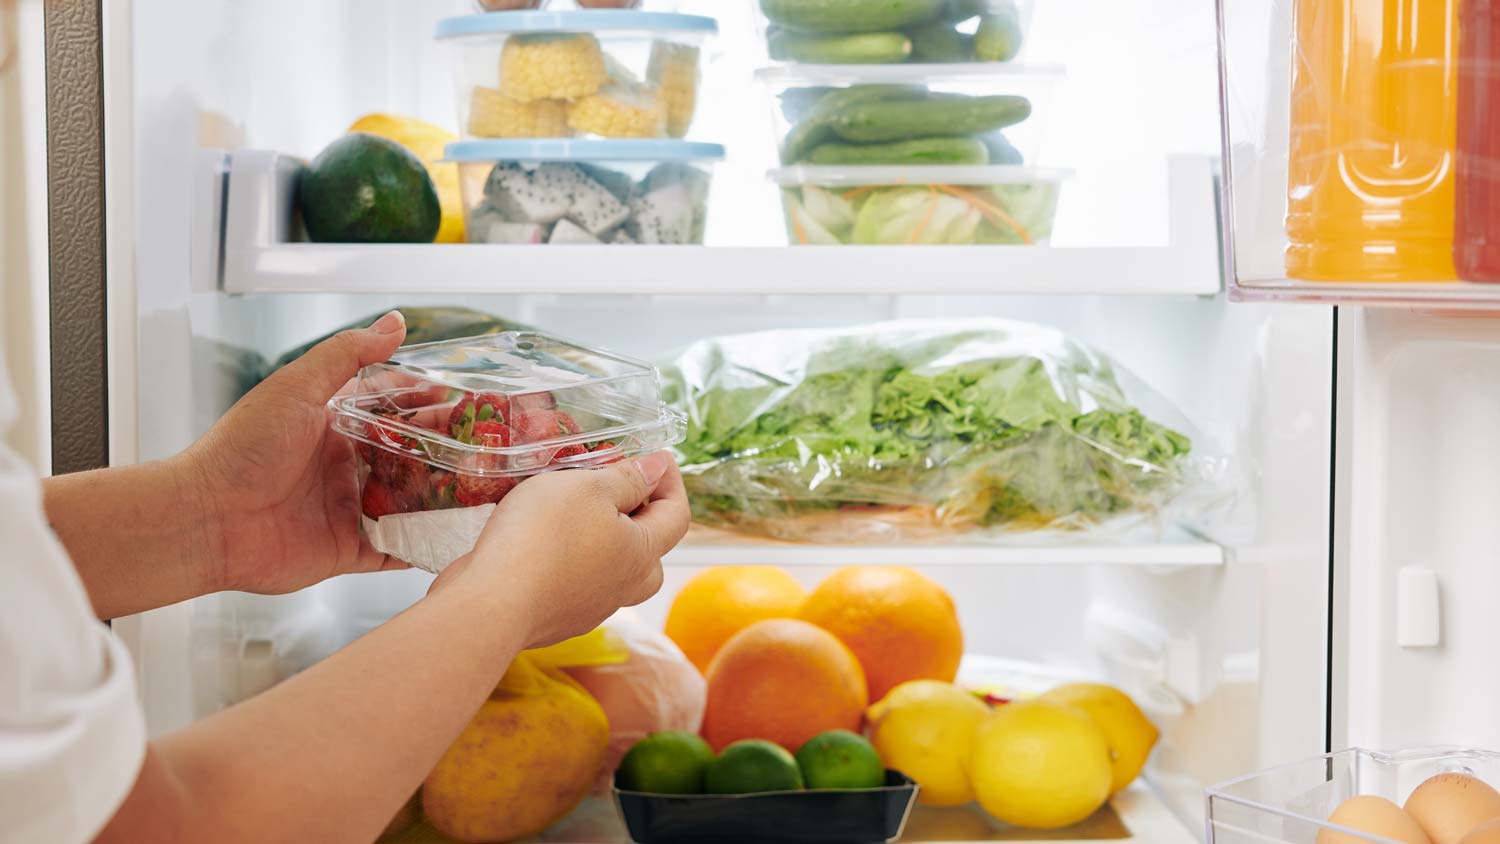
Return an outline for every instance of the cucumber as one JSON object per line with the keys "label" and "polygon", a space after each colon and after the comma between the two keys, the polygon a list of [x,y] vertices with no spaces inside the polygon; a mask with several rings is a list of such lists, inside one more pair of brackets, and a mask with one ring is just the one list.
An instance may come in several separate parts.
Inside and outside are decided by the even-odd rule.
{"label": "cucumber", "polygon": [[878,32],[841,35],[810,35],[778,29],[768,37],[769,56],[774,60],[827,64],[874,64],[897,63],[905,61],[912,51],[913,43],[906,35],[899,32]]}
{"label": "cucumber", "polygon": [[936,19],[906,30],[912,44],[911,61],[936,63],[969,61],[973,55],[972,36],[958,32],[951,22],[940,19]]}
{"label": "cucumber", "polygon": [[997,131],[983,136],[979,139],[987,146],[990,163],[998,165],[1019,165],[1023,163],[1023,156],[1010,142],[1002,132]]}
{"label": "cucumber", "polygon": [[935,17],[943,11],[947,0],[759,0],[762,11],[771,22],[787,28],[813,33],[842,34],[897,30]]}
{"label": "cucumber", "polygon": [[933,135],[972,135],[985,133],[1020,122],[1030,115],[1030,101],[1023,97],[1010,95],[980,97],[860,102],[840,108],[828,120],[828,128],[842,140],[858,143],[894,141]]}
{"label": "cucumber", "polygon": [[788,164],[798,161],[813,147],[835,137],[828,123],[840,110],[863,102],[883,100],[915,100],[927,95],[926,90],[919,86],[887,85],[861,85],[843,89],[836,89],[826,94],[807,110],[802,118],[789,132],[783,144],[783,161]]}
{"label": "cucumber", "polygon": [[1017,55],[1022,45],[1022,35],[1019,12],[1014,2],[1007,0],[981,16],[974,43],[975,55],[979,61],[996,62],[1008,61]]}
{"label": "cucumber", "polygon": [[813,149],[808,156],[807,162],[815,165],[984,165],[989,161],[988,148],[983,141],[970,137],[931,137],[888,143],[864,144],[825,143]]}

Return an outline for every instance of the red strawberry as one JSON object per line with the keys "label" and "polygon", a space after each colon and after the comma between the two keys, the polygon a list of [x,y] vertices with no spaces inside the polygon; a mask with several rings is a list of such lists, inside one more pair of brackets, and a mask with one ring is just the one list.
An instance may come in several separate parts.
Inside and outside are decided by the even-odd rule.
{"label": "red strawberry", "polygon": [[393,491],[383,483],[374,477],[370,477],[366,481],[362,497],[362,510],[365,516],[376,519],[401,512],[402,510],[399,500]]}
{"label": "red strawberry", "polygon": [[588,453],[587,446],[580,444],[563,446],[555,453],[553,459],[554,462],[565,459]]}
{"label": "red strawberry", "polygon": [[613,450],[616,453],[605,458],[600,462],[605,464],[617,462],[623,458],[618,450],[618,446],[612,442],[605,441],[595,444],[591,451],[595,453],[605,452]]}
{"label": "red strawberry", "polygon": [[474,423],[469,441],[475,444],[491,448],[502,448],[510,446],[512,433],[510,428],[502,422],[493,420]]}
{"label": "red strawberry", "polygon": [[422,498],[422,510],[427,511],[448,509],[456,505],[455,495],[457,483],[457,476],[451,472],[440,470],[434,470],[430,477],[429,489]]}
{"label": "red strawberry", "polygon": [[455,405],[450,413],[446,427],[447,431],[453,438],[463,442],[471,442],[475,424],[493,420],[505,423],[510,417],[510,399],[504,395],[492,393],[467,394]]}
{"label": "red strawberry", "polygon": [[517,414],[512,423],[515,441],[522,443],[538,442],[579,433],[579,425],[568,413],[554,410],[536,410],[525,413]]}
{"label": "red strawberry", "polygon": [[517,395],[512,400],[512,408],[514,413],[519,414],[542,410],[553,410],[558,406],[555,397],[550,391]]}
{"label": "red strawberry", "polygon": [[519,481],[515,478],[502,476],[496,477],[480,477],[469,475],[458,475],[453,498],[462,506],[476,506],[488,503],[498,503]]}

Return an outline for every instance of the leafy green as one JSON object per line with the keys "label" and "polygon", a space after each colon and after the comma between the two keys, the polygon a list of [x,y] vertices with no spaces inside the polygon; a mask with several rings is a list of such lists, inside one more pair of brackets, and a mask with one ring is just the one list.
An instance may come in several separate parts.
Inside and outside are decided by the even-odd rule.
{"label": "leafy green", "polygon": [[726,338],[696,344],[664,371],[669,399],[687,413],[690,426],[679,454],[699,521],[787,538],[804,538],[787,517],[848,508],[916,508],[949,527],[1083,527],[1120,513],[1150,511],[1183,484],[1183,462],[1193,447],[1188,436],[1152,420],[1126,402],[1108,361],[1046,329],[992,321],[977,329],[886,327],[837,332],[782,332]]}

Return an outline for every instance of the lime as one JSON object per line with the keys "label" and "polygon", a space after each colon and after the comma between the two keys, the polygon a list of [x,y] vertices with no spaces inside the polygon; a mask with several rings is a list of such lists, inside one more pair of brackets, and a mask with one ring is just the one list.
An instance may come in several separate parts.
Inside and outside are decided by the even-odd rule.
{"label": "lime", "polygon": [[863,789],[879,787],[885,782],[884,768],[881,758],[869,741],[855,733],[845,730],[829,730],[814,736],[799,749],[795,757],[807,787],[811,789]]}
{"label": "lime", "polygon": [[745,739],[730,744],[709,764],[705,777],[706,792],[716,794],[737,794],[776,791],[799,790],[804,786],[796,760],[787,750],[771,742],[759,739]]}
{"label": "lime", "polygon": [[699,735],[684,731],[666,731],[653,733],[636,743],[623,758],[616,774],[616,785],[623,790],[662,794],[698,794],[703,792],[705,770],[715,757],[710,747]]}

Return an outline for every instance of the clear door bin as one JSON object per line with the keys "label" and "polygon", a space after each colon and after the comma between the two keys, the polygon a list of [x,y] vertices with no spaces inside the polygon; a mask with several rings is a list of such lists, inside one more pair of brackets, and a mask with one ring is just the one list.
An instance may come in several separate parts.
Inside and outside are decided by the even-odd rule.
{"label": "clear door bin", "polygon": [[334,429],[356,442],[364,529],[376,549],[429,571],[437,571],[471,549],[493,506],[527,477],[554,470],[595,467],[671,446],[682,439],[685,419],[662,403],[659,373],[646,363],[584,347],[535,332],[505,333],[411,346],[398,350],[391,360],[363,368],[351,393],[331,400]]}
{"label": "clear door bin", "polygon": [[1207,790],[1208,844],[1322,844],[1334,840],[1348,844],[1400,844],[1384,838],[1326,822],[1343,802],[1358,795],[1381,796],[1401,807],[1413,790],[1434,775],[1455,772],[1471,775],[1500,788],[1500,754],[1481,750],[1454,748],[1423,748],[1386,753],[1359,749],[1350,749],[1263,771],[1213,786]]}
{"label": "clear door bin", "polygon": [[713,19],[699,16],[600,8],[560,11],[519,11],[471,15],[443,20],[437,27],[436,39],[453,47],[460,131],[468,138],[550,138],[580,136],[612,137],[681,138],[687,134],[695,114],[703,43],[718,30]]}

